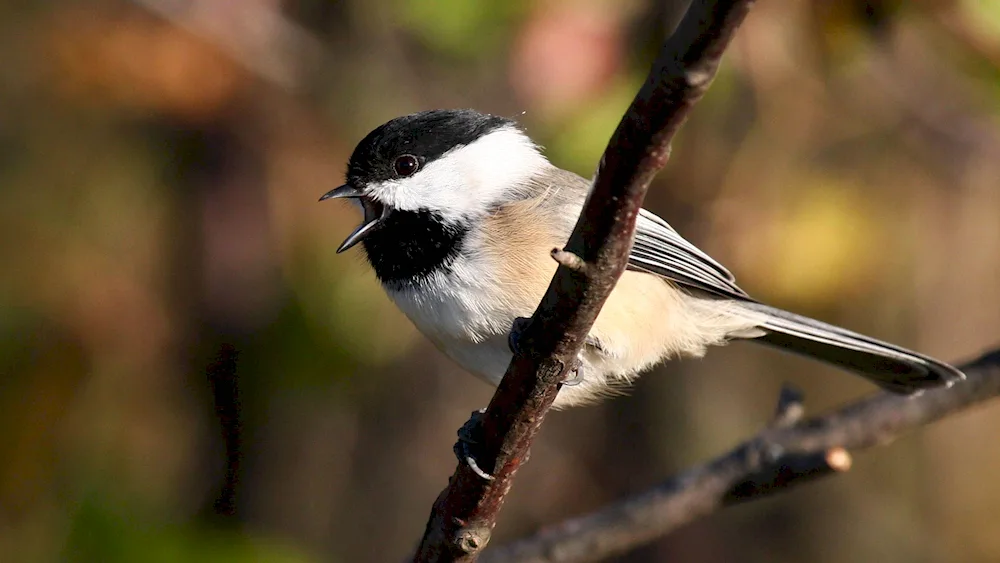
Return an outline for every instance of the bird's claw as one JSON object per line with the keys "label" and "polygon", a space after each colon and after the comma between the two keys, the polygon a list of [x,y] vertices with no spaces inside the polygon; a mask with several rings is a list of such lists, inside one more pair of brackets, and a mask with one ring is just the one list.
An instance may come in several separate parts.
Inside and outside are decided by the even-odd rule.
{"label": "bird's claw", "polygon": [[472,450],[477,446],[481,444],[480,438],[482,433],[482,421],[486,408],[472,412],[470,417],[457,432],[458,438],[453,448],[453,450],[460,463],[465,463],[476,475],[485,480],[492,481],[495,477],[480,467]]}
{"label": "bird's claw", "polygon": [[580,384],[585,380],[582,371],[582,360],[578,357],[574,360],[573,364],[568,372],[566,378],[561,383],[562,386],[572,387]]}
{"label": "bird's claw", "polygon": [[[583,361],[582,356],[583,350],[578,355],[570,369],[566,378],[561,385],[572,387],[578,385],[583,382],[585,378],[582,369]],[[585,345],[584,350],[590,349],[593,351],[595,350],[600,353],[606,353],[599,340],[592,335],[588,335],[585,341]]]}

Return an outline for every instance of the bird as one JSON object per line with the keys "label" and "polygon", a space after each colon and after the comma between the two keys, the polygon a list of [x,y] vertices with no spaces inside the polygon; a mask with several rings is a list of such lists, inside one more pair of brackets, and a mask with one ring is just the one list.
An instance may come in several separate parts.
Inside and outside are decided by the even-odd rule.
{"label": "bird", "polygon": [[[513,358],[509,337],[514,320],[531,316],[558,267],[550,252],[567,243],[593,182],[552,164],[517,121],[468,109],[434,109],[394,118],[371,131],[358,143],[347,164],[346,183],[325,193],[319,200],[348,199],[363,210],[364,220],[337,249],[338,254],[360,244],[367,260],[389,298],[435,346],[465,370],[496,386]],[[708,348],[737,340],[761,343],[843,368],[893,393],[910,394],[964,380],[963,372],[934,358],[833,325],[761,303],[739,288],[732,273],[653,213],[643,208],[638,214],[628,265],[596,318],[578,358],[572,383],[561,386],[552,408],[558,409],[590,404],[628,388],[640,374],[668,359],[703,356]]]}

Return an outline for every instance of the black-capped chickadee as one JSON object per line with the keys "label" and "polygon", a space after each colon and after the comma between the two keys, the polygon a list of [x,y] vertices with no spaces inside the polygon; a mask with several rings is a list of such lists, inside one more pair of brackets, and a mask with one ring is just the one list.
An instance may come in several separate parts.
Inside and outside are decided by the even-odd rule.
{"label": "black-capped chickadee", "polygon": [[[515,318],[530,316],[546,290],[557,266],[550,253],[567,242],[592,183],[551,164],[532,140],[511,120],[470,110],[433,110],[396,118],[375,129],[359,143],[349,161],[345,185],[331,190],[320,199],[351,198],[364,209],[364,222],[340,245],[339,253],[359,243],[389,297],[436,346],[465,369],[495,385],[499,383],[512,357],[507,338]],[[840,328],[756,302],[737,286],[731,272],[682,237],[660,217],[643,209],[639,215],[628,267],[597,318],[579,360],[575,385],[562,387],[553,406],[559,408],[591,402],[631,382],[642,371],[669,357],[704,355],[707,347],[736,339],[751,339],[852,370],[890,391],[907,393],[964,379],[962,372],[938,360]]]}

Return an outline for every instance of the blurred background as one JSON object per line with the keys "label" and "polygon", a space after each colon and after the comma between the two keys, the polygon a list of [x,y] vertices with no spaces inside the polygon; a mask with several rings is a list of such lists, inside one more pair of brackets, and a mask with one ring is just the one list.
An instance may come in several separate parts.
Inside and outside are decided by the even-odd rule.
{"label": "blurred background", "polygon": [[[315,200],[340,182],[352,147],[368,130],[397,115],[435,107],[468,107],[519,118],[556,164],[588,176],[677,13],[676,0],[408,0],[323,2],[318,0],[13,0],[0,4],[0,542],[2,562],[373,562],[401,560],[420,538],[432,502],[452,471],[455,431],[493,392],[442,357],[387,300],[356,250],[337,257],[335,248],[360,219],[349,205]],[[733,270],[746,290],[763,300],[954,361],[967,359],[1000,341],[1000,3],[985,0],[833,1],[760,0],[736,38],[714,85],[678,138],[669,166],[657,179],[646,204]],[[888,447],[857,454],[853,471],[778,497],[723,511],[616,561],[785,562],[990,562],[1000,560],[1000,404],[987,404],[922,430]],[[631,396],[550,416],[514,487],[492,541],[498,544],[644,488],[679,470],[723,451],[767,422],[783,381],[802,387],[813,414],[873,391],[863,380],[767,349],[736,343],[699,361],[674,362],[641,379]]]}

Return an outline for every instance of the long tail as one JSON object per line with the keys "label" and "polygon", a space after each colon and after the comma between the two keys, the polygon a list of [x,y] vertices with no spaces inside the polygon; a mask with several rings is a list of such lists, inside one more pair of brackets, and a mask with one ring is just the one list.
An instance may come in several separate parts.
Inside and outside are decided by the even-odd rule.
{"label": "long tail", "polygon": [[965,379],[965,375],[956,368],[927,356],[887,343],[803,316],[758,303],[745,303],[746,307],[752,311],[766,315],[766,321],[759,326],[766,331],[756,341],[833,364],[864,376],[886,390],[906,394],[938,386],[949,386],[956,381]]}

